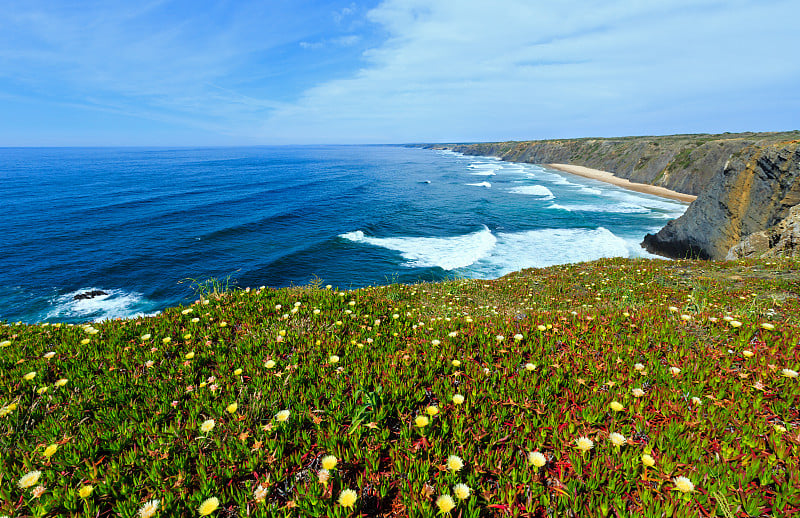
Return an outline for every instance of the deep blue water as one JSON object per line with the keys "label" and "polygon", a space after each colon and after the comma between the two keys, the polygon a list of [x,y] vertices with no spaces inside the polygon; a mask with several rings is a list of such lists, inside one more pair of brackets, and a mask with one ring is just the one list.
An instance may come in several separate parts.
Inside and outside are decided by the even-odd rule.
{"label": "deep blue water", "polygon": [[[0,168],[2,244],[0,248],[0,320],[75,322],[153,312],[195,298],[189,279],[230,278],[236,285],[281,287],[309,283],[315,276],[342,289],[397,282],[431,281],[456,276],[491,278],[522,268],[596,259],[605,256],[646,256],[639,246],[643,236],[684,212],[686,205],[535,166],[431,150],[385,146],[328,146],[314,147],[181,148],[0,148]],[[94,288],[110,295],[76,302],[74,295]]]}

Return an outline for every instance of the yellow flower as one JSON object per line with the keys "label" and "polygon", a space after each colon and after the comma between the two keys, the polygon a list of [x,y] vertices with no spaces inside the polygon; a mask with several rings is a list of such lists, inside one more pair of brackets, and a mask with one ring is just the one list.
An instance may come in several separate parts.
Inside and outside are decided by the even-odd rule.
{"label": "yellow flower", "polygon": [[462,459],[458,456],[454,455],[450,455],[447,459],[446,465],[448,470],[456,472],[461,470],[463,467],[463,463]]}
{"label": "yellow flower", "polygon": [[546,465],[547,461],[545,455],[540,452],[536,451],[537,452],[528,452],[528,463],[536,467],[540,468]]}
{"label": "yellow flower", "polygon": [[[735,320],[733,320],[729,322],[729,325],[732,327],[737,328],[742,326],[742,322]],[[681,478],[686,478],[684,477],[678,477]]]}
{"label": "yellow flower", "polygon": [[643,454],[641,457],[642,463],[647,467],[653,467],[655,464],[655,460],[651,455],[647,454]]}
{"label": "yellow flower", "polygon": [[80,488],[79,492],[79,496],[82,498],[86,498],[92,494],[94,487],[91,485],[85,485]]}
{"label": "yellow flower", "polygon": [[226,407],[226,410],[227,412],[232,414],[236,412],[238,408],[238,404],[239,403],[235,402],[230,404]]}
{"label": "yellow flower", "polygon": [[50,351],[46,353],[42,356],[46,359],[50,359],[54,357],[56,353],[52,351]]}
{"label": "yellow flower", "polygon": [[622,411],[625,407],[620,403],[616,401],[612,401],[609,406],[613,411],[618,412]]}
{"label": "yellow flower", "polygon": [[160,504],[160,500],[155,499],[144,503],[138,511],[139,518],[152,518],[158,510]]}
{"label": "yellow flower", "polygon": [[323,469],[328,470],[328,471],[336,468],[337,462],[338,462],[337,458],[333,455],[327,455],[322,458],[321,462]]}
{"label": "yellow flower", "polygon": [[536,369],[536,365],[532,363],[526,363],[525,368],[528,371],[533,371]]}
{"label": "yellow flower", "polygon": [[171,337],[166,337],[162,339],[162,343],[167,344],[171,342]]}
{"label": "yellow flower", "polygon": [[414,421],[415,426],[419,428],[423,428],[429,424],[429,418],[423,415],[417,415]]}
{"label": "yellow flower", "polygon": [[766,322],[761,324],[761,328],[765,329],[766,330],[772,330],[774,329],[774,325],[770,323],[766,323]]}
{"label": "yellow flower", "polygon": [[431,416],[433,416],[439,413],[439,411],[438,407],[434,405],[431,405],[426,408],[426,413]]}
{"label": "yellow flower", "polygon": [[537,326],[537,330],[541,332],[546,331],[546,329],[547,329],[545,325],[541,325],[541,324]]}
{"label": "yellow flower", "polygon": [[234,375],[238,376],[242,374],[243,370],[241,368],[237,368],[234,372]]}
{"label": "yellow flower", "polygon": [[212,419],[208,419],[202,423],[200,428],[201,432],[206,433],[210,432],[215,426],[215,421]]}
{"label": "yellow flower", "polygon": [[48,387],[44,386],[46,387],[41,387],[38,389],[37,390],[37,394],[41,395],[42,394],[48,391]]}
{"label": "yellow flower", "polygon": [[463,404],[465,399],[463,395],[459,394],[455,394],[452,398],[452,400],[455,405],[459,405]]}
{"label": "yellow flower", "polygon": [[349,508],[353,507],[358,497],[356,491],[349,489],[344,489],[340,494],[338,501],[339,505]]}
{"label": "yellow flower", "polygon": [[57,452],[58,446],[57,444],[51,444],[44,450],[43,455],[48,458],[49,458]]}
{"label": "yellow flower", "polygon": [[185,354],[185,359],[190,360],[194,358],[195,354],[194,350],[189,352]]}
{"label": "yellow flower", "polygon": [[0,343],[0,347],[6,347],[12,344],[10,340],[5,340],[1,342]]}
{"label": "yellow flower", "polygon": [[37,484],[41,475],[41,471],[32,471],[24,475],[19,479],[18,484],[19,489],[25,489],[33,486]]}
{"label": "yellow flower", "polygon": [[28,373],[23,376],[23,379],[29,381],[33,379],[35,377],[37,373],[36,371],[33,371]]}
{"label": "yellow flower", "polygon": [[470,497],[471,491],[470,487],[466,484],[460,483],[453,486],[454,493],[459,500],[464,500]]}
{"label": "yellow flower", "polygon": [[449,513],[456,505],[453,499],[450,495],[440,495],[436,501],[436,505],[439,509],[441,514]]}
{"label": "yellow flower", "polygon": [[60,387],[61,387],[67,384],[68,380],[69,379],[61,378],[54,383],[55,386]]}
{"label": "yellow flower", "polygon": [[612,443],[616,446],[620,447],[626,443],[626,438],[621,434],[614,432],[610,434],[609,433],[609,438]]}
{"label": "yellow flower", "polygon": [[202,502],[199,508],[199,512],[200,516],[207,516],[213,513],[219,506],[219,500],[215,497],[211,497]]}
{"label": "yellow flower", "polygon": [[191,339],[192,335],[188,333],[184,335],[183,334],[183,339],[186,340],[187,340]]}
{"label": "yellow flower", "polygon": [[184,315],[186,315],[192,312],[193,310],[192,308],[188,308],[183,310],[180,312]]}
{"label": "yellow flower", "polygon": [[450,363],[455,367],[460,367],[462,361],[455,359]]}
{"label": "yellow flower", "polygon": [[284,422],[288,420],[290,415],[290,410],[281,410],[275,415],[275,419],[280,422]]}
{"label": "yellow flower", "polygon": [[329,359],[329,363],[334,364],[339,362],[340,360],[339,356],[337,355],[330,355]]}
{"label": "yellow flower", "polygon": [[694,485],[689,478],[683,476],[679,476],[674,479],[675,489],[685,493],[692,492],[694,491]]}
{"label": "yellow flower", "polygon": [[754,354],[752,351],[748,350],[743,350],[742,352],[743,356],[748,357],[748,358],[753,356]]}
{"label": "yellow flower", "polygon": [[518,334],[515,334],[513,338],[514,338],[515,341],[520,341],[524,338],[522,334],[516,333]]}
{"label": "yellow flower", "polygon": [[270,359],[265,363],[265,367],[268,369],[272,369],[275,368],[276,364],[276,362],[275,361]]}
{"label": "yellow flower", "polygon": [[594,444],[592,440],[586,437],[581,437],[576,440],[576,447],[583,452],[585,452],[592,449]]}

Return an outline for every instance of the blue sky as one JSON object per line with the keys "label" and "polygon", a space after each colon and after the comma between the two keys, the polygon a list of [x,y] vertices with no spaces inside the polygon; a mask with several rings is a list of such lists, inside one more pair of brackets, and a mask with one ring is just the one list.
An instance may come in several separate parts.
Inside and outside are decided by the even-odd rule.
{"label": "blue sky", "polygon": [[800,3],[796,0],[491,0],[376,0],[368,2],[288,0],[137,0],[67,1],[4,0],[0,25],[0,145],[216,145],[483,141],[708,132],[762,131],[800,129]]}

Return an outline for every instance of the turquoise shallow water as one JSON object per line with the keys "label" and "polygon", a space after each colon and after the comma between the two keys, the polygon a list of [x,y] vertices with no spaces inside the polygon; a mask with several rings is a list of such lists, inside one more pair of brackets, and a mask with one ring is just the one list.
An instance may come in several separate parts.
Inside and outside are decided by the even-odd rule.
{"label": "turquoise shallow water", "polygon": [[[0,251],[0,320],[75,322],[152,313],[195,297],[189,279],[228,278],[238,286],[284,286],[309,283],[314,277],[343,289],[392,282],[431,281],[456,276],[491,278],[522,268],[595,259],[606,256],[643,256],[641,238],[684,212],[686,205],[536,166],[423,149],[387,146],[329,146],[315,147],[188,148],[0,148],[2,247]],[[98,289],[109,294],[87,300],[74,300],[75,294]]]}

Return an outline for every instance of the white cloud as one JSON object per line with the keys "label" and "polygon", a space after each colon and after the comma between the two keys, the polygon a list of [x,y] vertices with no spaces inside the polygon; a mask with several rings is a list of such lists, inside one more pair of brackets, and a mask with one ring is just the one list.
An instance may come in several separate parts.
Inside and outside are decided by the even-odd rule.
{"label": "white cloud", "polygon": [[753,98],[755,93],[780,91],[780,85],[797,85],[800,81],[795,51],[800,45],[800,37],[793,27],[800,9],[794,0],[759,1],[671,0],[658,3],[634,0],[583,0],[567,2],[512,0],[454,2],[447,0],[385,0],[367,15],[390,36],[379,46],[365,52],[365,66],[352,77],[326,82],[306,91],[298,102],[275,111],[266,123],[261,136],[271,141],[386,142],[550,137],[562,135],[636,133],[683,131],[672,128],[683,119],[686,132],[701,129],[713,117],[731,113],[730,103]]}

